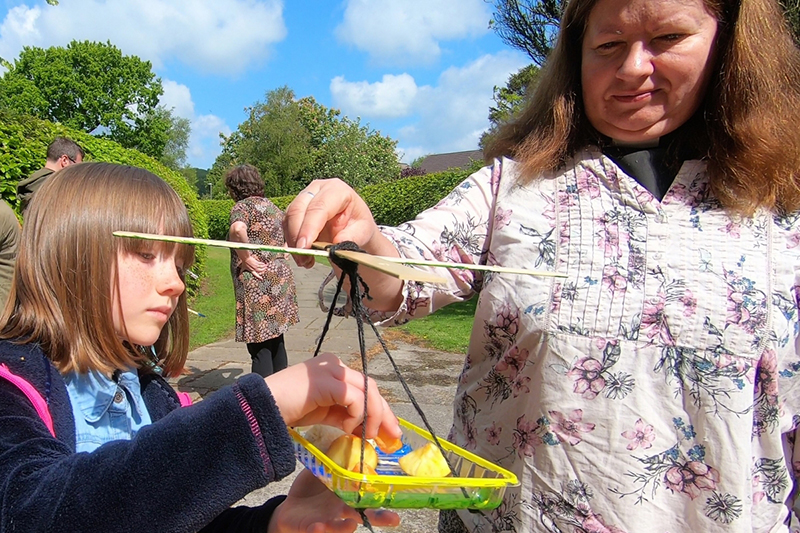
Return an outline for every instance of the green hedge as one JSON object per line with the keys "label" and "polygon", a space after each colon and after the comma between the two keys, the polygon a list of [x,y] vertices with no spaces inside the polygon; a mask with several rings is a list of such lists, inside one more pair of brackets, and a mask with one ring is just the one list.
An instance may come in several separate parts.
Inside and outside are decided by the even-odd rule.
{"label": "green hedge", "polygon": [[[370,208],[378,224],[392,226],[411,220],[420,212],[435,205],[455,187],[473,172],[480,168],[479,162],[468,169],[460,170],[450,170],[438,173],[410,177],[391,182],[367,186],[358,191]],[[230,212],[235,202],[228,200],[200,200],[201,204],[205,210],[208,220],[208,231],[210,239],[227,240],[229,228]],[[284,210],[297,195],[269,198],[280,209]]]}
{"label": "green hedge", "polygon": [[[229,231],[230,217],[230,212],[235,202],[231,199],[223,200],[214,200],[202,199],[200,202],[206,214],[208,222],[208,234],[210,239],[221,240],[227,240]],[[279,209],[285,210],[289,203],[294,199],[296,195],[269,198]]]}
{"label": "green hedge", "polygon": [[370,208],[377,223],[381,225],[394,226],[413,219],[419,213],[435,205],[480,166],[459,170],[452,170],[419,176],[414,176],[388,183],[367,186],[359,190],[360,194]]}
{"label": "green hedge", "polygon": [[204,208],[208,222],[208,234],[210,239],[219,240],[227,240],[229,231],[230,219],[230,212],[235,203],[232,199],[222,200],[216,200],[204,199],[199,201]]}
{"label": "green hedge", "polygon": [[[64,136],[73,139],[82,147],[86,154],[86,160],[109,162],[144,168],[163,178],[178,194],[186,205],[193,227],[195,236],[205,239],[208,235],[208,229],[206,215],[195,193],[180,174],[164,166],[157,161],[137,151],[123,148],[117,143],[49,122],[0,110],[0,196],[17,210],[16,186],[18,181],[44,166],[48,144],[57,136]],[[198,246],[196,262],[192,270],[202,277],[204,270],[206,249]],[[187,283],[190,293],[195,293],[199,282],[189,277]]]}

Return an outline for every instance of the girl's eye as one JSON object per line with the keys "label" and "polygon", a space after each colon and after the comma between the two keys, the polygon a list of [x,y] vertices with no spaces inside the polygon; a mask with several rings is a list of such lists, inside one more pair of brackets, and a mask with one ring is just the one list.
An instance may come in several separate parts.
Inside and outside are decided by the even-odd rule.
{"label": "girl's eye", "polygon": [[155,259],[155,255],[151,253],[147,252],[139,252],[138,254],[143,260],[150,261],[154,259]]}

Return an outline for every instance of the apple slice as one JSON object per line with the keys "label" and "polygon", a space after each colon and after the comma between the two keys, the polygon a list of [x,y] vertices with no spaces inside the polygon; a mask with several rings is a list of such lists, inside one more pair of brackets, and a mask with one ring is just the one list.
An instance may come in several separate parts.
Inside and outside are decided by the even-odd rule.
{"label": "apple slice", "polygon": [[398,460],[399,465],[405,473],[412,476],[425,477],[445,477],[450,475],[450,469],[444,457],[438,448],[434,443],[429,443],[410,452]]}
{"label": "apple slice", "polygon": [[[362,439],[354,435],[346,434],[335,439],[331,444],[326,453],[329,458],[344,469],[357,472],[361,472],[361,445]],[[370,442],[366,442],[364,453],[364,469],[366,474],[374,474],[378,463],[378,458],[376,450]]]}

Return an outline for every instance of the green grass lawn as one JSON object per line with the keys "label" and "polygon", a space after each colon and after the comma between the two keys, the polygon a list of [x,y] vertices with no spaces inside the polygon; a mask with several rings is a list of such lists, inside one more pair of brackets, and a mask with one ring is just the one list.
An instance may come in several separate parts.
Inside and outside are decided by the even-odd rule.
{"label": "green grass lawn", "polygon": [[214,247],[208,247],[207,270],[207,275],[203,281],[199,292],[189,303],[189,308],[206,316],[200,317],[190,313],[190,350],[201,346],[232,337],[235,330],[235,299],[230,271],[230,251],[224,248]]}
{"label": "green grass lawn", "polygon": [[[199,292],[189,303],[189,308],[206,316],[200,317],[190,313],[190,350],[208,344],[232,337],[235,329],[235,300],[230,272],[230,251],[224,248],[208,247],[207,276],[203,281]],[[477,298],[468,301],[450,305],[425,318],[418,319],[396,329],[405,332],[407,341],[427,346],[437,350],[459,353],[465,353],[472,325]]]}
{"label": "green grass lawn", "polygon": [[477,296],[467,301],[453,304],[439,310],[435,313],[426,317],[414,320],[398,328],[412,336],[420,343],[437,350],[458,353],[466,353],[473,322],[473,318],[477,302]]}

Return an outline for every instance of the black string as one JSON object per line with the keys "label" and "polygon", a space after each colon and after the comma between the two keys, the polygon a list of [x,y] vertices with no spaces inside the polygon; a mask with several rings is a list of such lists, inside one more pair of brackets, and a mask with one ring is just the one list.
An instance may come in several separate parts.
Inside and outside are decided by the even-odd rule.
{"label": "black string", "polygon": [[[328,246],[330,262],[342,270],[331,305],[314,354],[315,358],[320,351],[324,338],[328,331],[338,298],[346,277],[350,283],[350,297],[352,305],[352,313],[356,320],[360,353],[364,378],[365,401],[364,410],[366,417],[367,409],[367,395],[368,377],[366,351],[364,336],[364,318],[369,323],[394,369],[396,375],[436,446],[442,454],[453,476],[458,477],[454,468],[427,418],[402,375],[387,346],[376,327],[372,322],[367,311],[362,302],[363,298],[371,299],[368,287],[358,273],[358,264],[335,254],[336,250],[345,250],[363,252],[355,243],[348,241]],[[366,440],[366,419],[362,427],[361,468],[363,474],[364,449]],[[371,526],[362,509],[358,509],[364,522],[364,526],[373,531]],[[462,492],[467,498],[466,490],[462,487]]]}

